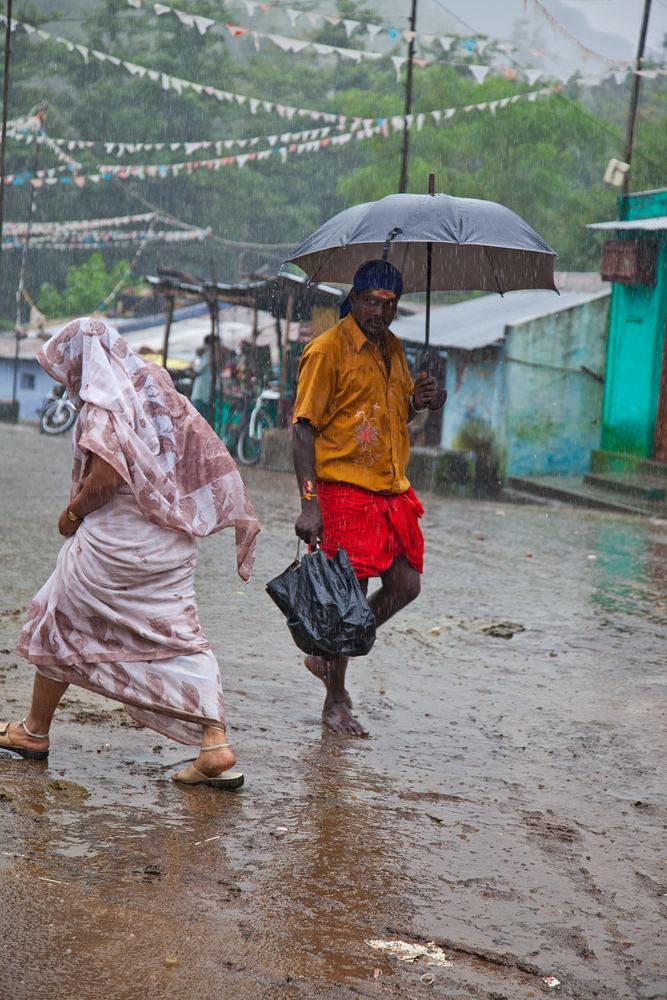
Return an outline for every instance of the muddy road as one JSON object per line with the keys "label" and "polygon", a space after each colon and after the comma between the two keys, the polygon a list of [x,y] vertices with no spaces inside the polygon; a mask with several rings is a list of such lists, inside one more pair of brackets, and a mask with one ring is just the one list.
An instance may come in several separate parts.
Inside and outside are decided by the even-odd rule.
{"label": "muddy road", "polygon": [[[666,713],[667,523],[564,509],[469,503],[425,497],[426,570],[420,599],[383,629],[369,658],[352,662],[348,676],[356,711],[372,733],[367,741],[332,735],[319,722],[324,691],[307,671],[263,585],[294,558],[297,499],[291,476],[244,472],[262,527],[254,576],[245,587],[235,574],[233,540],[226,532],[201,542],[197,579],[200,619],[221,665],[230,737],[247,782],[238,794],[173,786],[167,774],[189,751],[135,725],[118,705],[70,687],[55,717],[48,765],[0,754],[0,987],[11,1000],[195,1000],[345,997],[427,997],[523,1000],[544,994],[610,1000],[667,996]],[[51,571],[60,542],[55,523],[68,495],[71,446],[67,439],[46,439],[31,428],[0,426],[0,719],[21,719],[28,706],[33,670],[12,652],[29,601]],[[437,943],[452,964],[404,963],[367,945],[373,939]]]}

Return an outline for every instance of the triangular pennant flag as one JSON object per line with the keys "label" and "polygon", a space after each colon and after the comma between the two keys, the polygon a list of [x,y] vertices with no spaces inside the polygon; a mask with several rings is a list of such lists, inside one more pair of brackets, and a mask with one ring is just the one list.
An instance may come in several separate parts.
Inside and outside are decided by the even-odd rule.
{"label": "triangular pennant flag", "polygon": [[382,29],[382,25],[372,24],[366,24],[366,29],[371,39],[375,37]]}
{"label": "triangular pennant flag", "polygon": [[528,96],[528,101],[530,102],[534,102],[538,96],[538,92],[534,92],[530,93],[526,96]]}
{"label": "triangular pennant flag", "polygon": [[299,53],[300,52],[311,44],[310,41],[293,39],[291,41],[291,51],[295,53]]}
{"label": "triangular pennant flag", "polygon": [[452,44],[455,40],[455,38],[451,36],[440,36],[439,39],[441,45],[444,51],[447,53],[450,51]]}
{"label": "triangular pennant flag", "polygon": [[[365,50],[361,51],[361,55],[366,59],[373,61],[386,57],[384,53]],[[422,62],[426,62],[424,59]]]}
{"label": "triangular pennant flag", "polygon": [[289,18],[291,27],[295,27],[301,12],[297,10],[290,8],[286,8],[286,12]]}
{"label": "triangular pennant flag", "polygon": [[501,71],[508,81],[509,80],[515,79],[517,75],[517,69],[512,67],[501,67]]}
{"label": "triangular pennant flag", "polygon": [[493,100],[495,101],[489,102],[488,107],[491,112],[491,113],[495,115],[496,108],[498,107],[499,101],[497,100]]}
{"label": "triangular pennant flag", "polygon": [[343,24],[345,28],[346,36],[349,39],[356,27],[358,27],[360,23],[359,21],[348,19],[343,19]]}
{"label": "triangular pennant flag", "polygon": [[362,56],[362,52],[358,50],[351,49],[341,48],[336,47],[336,52],[340,55],[344,57],[352,60],[358,63],[361,61]]}
{"label": "triangular pennant flag", "polygon": [[246,102],[247,98],[246,96],[237,94],[232,96],[234,97],[234,98],[239,105],[243,105]]}
{"label": "triangular pennant flag", "polygon": [[267,113],[271,113],[274,107],[274,102],[263,101],[261,102],[262,106]]}
{"label": "triangular pennant flag", "polygon": [[137,9],[141,9],[141,0],[127,0],[128,4],[129,5]]}
{"label": "triangular pennant flag", "polygon": [[487,102],[483,102],[476,105],[477,110],[486,110],[488,106]]}
{"label": "triangular pennant flag", "polygon": [[439,123],[441,119],[441,112],[439,111],[433,111],[432,110],[431,115],[436,123]]}
{"label": "triangular pennant flag", "polygon": [[23,25],[24,30],[27,34],[31,34],[35,33],[37,29],[33,26],[24,22]]}
{"label": "triangular pennant flag", "polygon": [[479,84],[483,83],[490,70],[490,66],[468,64],[468,68],[475,78],[476,82]]}
{"label": "triangular pennant flag", "polygon": [[194,16],[185,12],[175,9],[174,8],[174,12],[178,18],[181,23],[188,27],[194,27]]}
{"label": "triangular pennant flag", "polygon": [[162,73],[161,76],[161,82],[163,90],[169,90],[171,87],[171,79],[169,75]]}
{"label": "triangular pennant flag", "polygon": [[171,8],[162,4],[158,3],[154,3],[154,9],[155,13],[159,16],[170,12]]}
{"label": "triangular pennant flag", "polygon": [[386,31],[389,36],[394,40],[398,38],[400,33],[399,29],[391,28],[386,26]]}
{"label": "triangular pennant flag", "polygon": [[75,44],[75,47],[83,57],[86,64],[88,63],[89,48],[79,44]]}
{"label": "triangular pennant flag", "polygon": [[215,22],[213,19],[201,16],[202,15],[193,15],[193,19],[196,26],[199,32],[202,36],[206,34],[207,29],[212,26]]}
{"label": "triangular pennant flag", "polygon": [[532,87],[535,84],[542,74],[542,71],[537,69],[529,69],[524,71],[527,79],[529,83]]}
{"label": "triangular pennant flag", "polygon": [[655,70],[636,70],[636,75],[650,79],[656,79],[659,73]]}
{"label": "triangular pennant flag", "polygon": [[436,36],[429,34],[421,34],[421,40],[424,44],[428,45],[432,45],[434,43]]}
{"label": "triangular pennant flag", "polygon": [[395,68],[396,72],[397,81],[400,81],[400,76],[402,67],[405,62],[407,62],[407,58],[398,56],[390,56],[391,60]]}
{"label": "triangular pennant flag", "polygon": [[287,38],[283,36],[275,35],[268,35],[268,37],[272,42],[280,47],[284,51],[290,51],[292,47],[292,39]]}
{"label": "triangular pennant flag", "polygon": [[446,109],[444,113],[445,120],[448,120],[452,118],[456,112],[457,109],[453,108],[449,108],[451,109]]}
{"label": "triangular pennant flag", "polygon": [[330,55],[335,52],[335,48],[332,46],[319,43],[312,43],[315,50],[317,54],[322,55]]}
{"label": "triangular pennant flag", "polygon": [[98,51],[96,50],[92,50],[92,54],[100,61],[102,62],[106,61],[106,54]]}
{"label": "triangular pennant flag", "polygon": [[510,52],[515,50],[515,46],[511,44],[507,43],[502,43],[495,46],[498,50],[508,55]]}
{"label": "triangular pennant flag", "polygon": [[477,50],[480,55],[483,55],[486,49],[491,42],[487,40],[483,41],[481,40],[477,40],[476,45]]}
{"label": "triangular pennant flag", "polygon": [[340,22],[341,19],[339,18],[327,15],[324,15],[324,19],[333,26],[337,26]]}
{"label": "triangular pennant flag", "polygon": [[233,37],[239,37],[246,34],[248,31],[248,29],[236,25],[226,24],[225,26]]}
{"label": "triangular pennant flag", "polygon": [[421,130],[423,126],[426,117],[424,113],[419,113],[416,117],[416,122],[417,130]]}
{"label": "triangular pennant flag", "polygon": [[160,73],[156,71],[148,69],[148,75],[150,79],[154,82],[157,82],[160,78]]}
{"label": "triangular pennant flag", "polygon": [[316,28],[319,26],[319,23],[322,18],[321,15],[313,13],[308,12],[306,15],[312,26]]}
{"label": "triangular pennant flag", "polygon": [[246,8],[247,13],[249,17],[253,17],[255,13],[256,9],[259,5],[258,3],[254,2],[254,0],[244,0],[244,4]]}
{"label": "triangular pennant flag", "polygon": [[463,45],[467,52],[471,52],[475,48],[476,44],[475,39],[463,39]]}
{"label": "triangular pennant flag", "polygon": [[123,62],[118,58],[107,53],[106,57],[107,61],[111,62],[112,64],[116,66],[120,66]]}
{"label": "triangular pennant flag", "polygon": [[417,32],[405,29],[401,33],[401,34],[405,41],[409,43],[413,41],[417,36]]}
{"label": "triangular pennant flag", "polygon": [[192,82],[190,82],[190,86],[197,94],[201,94],[202,93],[204,88],[201,84],[197,84]]}
{"label": "triangular pennant flag", "polygon": [[249,103],[251,114],[256,115],[257,111],[260,101],[256,99],[252,98],[249,101]]}
{"label": "triangular pennant flag", "polygon": [[623,71],[619,72],[614,72],[613,75],[617,84],[622,85],[625,81],[627,77],[627,71]]}

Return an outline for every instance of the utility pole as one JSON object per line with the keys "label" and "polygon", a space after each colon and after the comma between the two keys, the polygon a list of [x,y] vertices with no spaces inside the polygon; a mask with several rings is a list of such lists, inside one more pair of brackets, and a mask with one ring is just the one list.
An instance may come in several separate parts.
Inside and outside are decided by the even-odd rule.
{"label": "utility pole", "polygon": [[[637,109],[638,107],[641,79],[636,71],[633,75],[633,83],[628,121],[628,129],[623,158],[624,162],[630,165],[631,161]],[[642,70],[644,50],[651,4],[651,0],[645,0],[642,24],[639,39],[636,62],[636,70]],[[630,171],[628,170],[624,177],[622,192],[623,196],[628,196]]]}
{"label": "utility pole", "polygon": [[[4,64],[3,89],[2,126],[0,140],[0,256],[2,248],[4,208],[4,187],[5,165],[6,132],[7,124],[10,49],[12,10],[12,0],[7,0]],[[0,257],[0,269],[1,267],[1,255]]]}
{"label": "utility pole", "polygon": [[[37,190],[36,186],[30,185],[31,190],[25,238],[23,247],[19,283],[16,294],[16,302],[17,310],[15,332],[15,349],[13,379],[12,402],[15,407],[17,403],[17,392],[20,346],[20,340],[23,335],[22,320],[22,313],[23,295],[27,270],[28,249],[30,236],[31,225],[36,208]],[[35,135],[35,153],[32,172],[32,179],[36,179],[39,153],[39,145]],[[15,419],[18,420],[18,408],[15,408]]]}
{"label": "utility pole", "polygon": [[412,0],[412,7],[410,21],[410,29],[412,33],[408,48],[408,60],[405,93],[405,120],[402,140],[401,163],[401,168],[399,184],[399,193],[405,193],[407,185],[408,173],[409,138],[408,117],[411,113],[412,105],[412,91],[414,48],[414,36],[417,12],[417,0]]}

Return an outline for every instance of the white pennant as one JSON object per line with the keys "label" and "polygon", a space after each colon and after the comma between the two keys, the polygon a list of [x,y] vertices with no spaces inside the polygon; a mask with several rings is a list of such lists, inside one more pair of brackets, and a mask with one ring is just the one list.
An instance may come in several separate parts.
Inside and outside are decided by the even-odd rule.
{"label": "white pennant", "polygon": [[155,14],[159,16],[170,12],[171,8],[162,4],[156,3],[154,5]]}
{"label": "white pennant", "polygon": [[291,26],[294,27],[296,26],[298,19],[300,15],[300,12],[294,9],[290,8],[286,8],[286,12],[289,18]]}
{"label": "white pennant", "polygon": [[455,41],[455,38],[451,36],[440,36],[439,39],[441,45],[444,51],[447,53],[449,52],[453,42]]}
{"label": "white pennant", "polygon": [[360,22],[353,20],[347,19],[343,19],[343,24],[345,28],[346,36],[349,40],[355,28],[359,26]]}
{"label": "white pennant", "polygon": [[83,57],[86,65],[88,62],[89,49],[82,45],[76,43],[75,47]]}
{"label": "white pennant", "polygon": [[139,9],[141,8],[141,0],[127,0],[129,6],[134,7],[134,8]]}
{"label": "white pennant", "polygon": [[402,67],[405,62],[407,62],[407,58],[398,56],[390,56],[391,60],[395,67],[396,73],[397,82],[400,82],[400,76]]}
{"label": "white pennant", "polygon": [[366,30],[372,40],[379,32],[383,30],[383,26],[375,24],[366,24]]}
{"label": "white pennant", "polygon": [[321,15],[309,12],[306,15],[308,19],[313,27],[317,28],[321,19]]}
{"label": "white pennant", "polygon": [[542,71],[537,69],[529,69],[524,71],[527,79],[529,83],[532,87],[535,84],[542,74]]}
{"label": "white pennant", "polygon": [[401,32],[402,36],[406,42],[411,43],[417,36],[417,32],[405,29]]}
{"label": "white pennant", "polygon": [[478,84],[482,84],[490,71],[490,67],[482,65],[477,65],[469,64],[468,67]]}
{"label": "white pennant", "polygon": [[196,26],[201,36],[203,36],[206,32],[209,27],[216,22],[212,19],[198,15],[193,15],[193,19]]}
{"label": "white pennant", "polygon": [[330,55],[335,52],[335,48],[332,46],[319,43],[313,43],[313,47],[318,55]]}
{"label": "white pennant", "polygon": [[194,27],[194,16],[185,12],[179,10],[174,8],[174,12],[178,18],[181,23],[190,28]]}

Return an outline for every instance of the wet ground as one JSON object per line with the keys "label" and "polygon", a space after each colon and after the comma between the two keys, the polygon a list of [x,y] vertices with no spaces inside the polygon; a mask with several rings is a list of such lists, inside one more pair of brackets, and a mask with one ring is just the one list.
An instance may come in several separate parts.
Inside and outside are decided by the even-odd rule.
{"label": "wet ground", "polygon": [[[360,741],[327,733],[319,720],[324,691],[304,668],[279,612],[264,593],[264,583],[293,560],[296,488],[290,475],[245,473],[262,527],[254,578],[244,587],[236,576],[229,532],[202,541],[197,580],[200,618],[221,664],[231,739],[247,780],[238,794],[172,786],[167,773],[188,751],[136,726],[119,706],[70,687],[55,717],[48,765],[0,754],[0,988],[10,1000],[174,1000],[383,997],[507,1000],[558,994],[583,1000],[667,997],[666,717],[667,523],[580,511],[425,498],[426,570],[420,600],[384,627],[370,656],[349,668],[350,691],[372,738]],[[32,671],[12,651],[29,601],[50,573],[58,550],[57,517],[68,497],[70,442],[42,437],[32,428],[0,426],[0,719],[21,718],[28,705]],[[372,939],[437,942],[453,964],[402,963],[365,944]]]}

